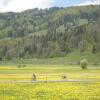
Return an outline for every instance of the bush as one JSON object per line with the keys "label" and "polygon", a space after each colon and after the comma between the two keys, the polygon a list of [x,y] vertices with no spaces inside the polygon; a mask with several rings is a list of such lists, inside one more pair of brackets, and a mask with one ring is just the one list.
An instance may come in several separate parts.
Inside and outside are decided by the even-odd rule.
{"label": "bush", "polygon": [[99,64],[97,63],[93,63],[93,65],[97,66]]}
{"label": "bush", "polygon": [[87,69],[87,67],[88,63],[86,59],[83,59],[80,63],[80,67],[83,69]]}
{"label": "bush", "polygon": [[21,68],[21,65],[16,66],[19,68]]}
{"label": "bush", "polygon": [[23,68],[27,66],[23,64],[22,64],[21,64],[16,67],[21,68]]}

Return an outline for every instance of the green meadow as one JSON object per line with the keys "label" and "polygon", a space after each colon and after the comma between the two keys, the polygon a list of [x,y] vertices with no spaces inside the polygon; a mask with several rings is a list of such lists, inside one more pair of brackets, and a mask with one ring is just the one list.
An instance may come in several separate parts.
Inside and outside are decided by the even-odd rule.
{"label": "green meadow", "polygon": [[[86,70],[82,70],[79,65],[53,64],[28,64],[24,65],[20,64],[14,65],[13,64],[8,66],[6,65],[1,65],[0,68],[0,100],[99,100],[100,98],[100,69],[99,65],[97,66],[92,65],[88,65],[88,69]],[[37,82],[35,83],[32,79],[33,72],[36,76],[36,81],[40,81],[42,82]],[[62,81],[60,82],[48,82],[51,80],[57,80]],[[66,76],[68,78],[66,79],[62,79],[62,75]],[[65,82],[61,82],[63,81],[65,81]],[[83,82],[80,81],[82,80]],[[72,81],[74,82],[71,82]]]}

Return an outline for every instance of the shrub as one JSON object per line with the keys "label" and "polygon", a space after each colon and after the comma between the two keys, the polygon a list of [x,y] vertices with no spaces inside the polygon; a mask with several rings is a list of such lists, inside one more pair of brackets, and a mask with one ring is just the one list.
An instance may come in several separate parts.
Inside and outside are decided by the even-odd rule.
{"label": "shrub", "polygon": [[23,68],[27,66],[23,64],[22,64],[21,64],[16,67],[21,68]]}
{"label": "shrub", "polygon": [[97,66],[99,64],[97,63],[93,63],[93,65]]}
{"label": "shrub", "polygon": [[19,68],[21,68],[21,65],[16,66]]}
{"label": "shrub", "polygon": [[27,66],[23,64],[22,68],[23,67],[25,67]]}
{"label": "shrub", "polygon": [[80,61],[80,67],[83,69],[87,69],[87,67],[88,63],[86,59],[82,59],[84,60]]}

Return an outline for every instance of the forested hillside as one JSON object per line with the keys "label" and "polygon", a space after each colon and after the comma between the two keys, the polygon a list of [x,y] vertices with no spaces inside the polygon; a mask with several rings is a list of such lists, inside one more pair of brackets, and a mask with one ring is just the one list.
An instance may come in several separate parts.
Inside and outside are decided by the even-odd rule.
{"label": "forested hillside", "polygon": [[55,7],[47,9],[37,9],[39,8],[32,9],[18,13],[11,12],[5,13],[0,13],[0,59],[9,59],[24,58],[43,57],[49,57],[66,56],[66,55],[75,51],[84,52],[90,52],[94,54],[100,53],[100,6],[86,6],[84,7],[79,7],[61,8]]}

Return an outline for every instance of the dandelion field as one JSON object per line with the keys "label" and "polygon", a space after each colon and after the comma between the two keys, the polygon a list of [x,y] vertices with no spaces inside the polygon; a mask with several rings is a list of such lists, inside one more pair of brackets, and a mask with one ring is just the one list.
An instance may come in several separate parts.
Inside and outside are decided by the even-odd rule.
{"label": "dandelion field", "polygon": [[[99,67],[95,68],[94,66],[91,66],[87,69],[89,70],[82,70],[79,66],[73,65],[28,65],[27,67],[23,68],[19,68],[16,66],[1,66],[0,69],[0,100],[100,100],[100,71]],[[35,73],[37,77],[37,80],[62,80],[61,77],[61,75],[66,75],[68,79],[67,78],[68,82],[42,82],[38,83],[31,82],[32,80],[32,73]],[[70,82],[70,80],[92,80],[91,82],[87,81],[81,82]],[[31,81],[27,83],[18,83],[16,82],[21,80],[22,81],[27,80],[25,81]],[[16,81],[15,82],[15,83],[12,82]]]}
{"label": "dandelion field", "polygon": [[69,82],[71,83],[33,83],[25,84],[27,83],[11,84],[0,84],[0,100],[100,100],[100,82],[92,83],[73,83]]}

